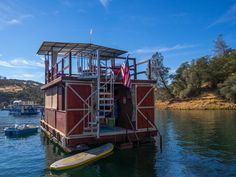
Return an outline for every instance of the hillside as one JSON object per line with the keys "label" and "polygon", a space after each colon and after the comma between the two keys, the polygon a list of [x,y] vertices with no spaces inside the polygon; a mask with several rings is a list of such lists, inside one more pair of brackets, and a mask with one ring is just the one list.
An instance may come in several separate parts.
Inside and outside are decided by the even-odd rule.
{"label": "hillside", "polygon": [[156,107],[159,109],[164,109],[183,110],[226,110],[235,110],[236,108],[236,104],[230,102],[226,100],[221,98],[217,95],[211,92],[207,92],[209,93],[204,93],[195,98],[189,99],[180,100],[170,101],[159,101],[161,100],[156,101]]}
{"label": "hillside", "polygon": [[13,102],[15,100],[25,100],[34,101],[39,104],[41,105],[45,102],[43,101],[44,99],[43,92],[40,88],[42,84],[42,83],[37,82],[28,80],[7,79],[5,78],[7,77],[0,77],[0,108],[4,107],[2,106],[7,106]]}
{"label": "hillside", "polygon": [[228,46],[224,40],[222,35],[219,35],[214,42],[214,55],[208,55],[200,57],[184,62],[176,69],[174,73],[170,73],[170,68],[164,66],[163,61],[163,56],[159,53],[152,56],[152,58],[157,60],[154,66],[158,66],[157,70],[160,72],[152,74],[157,81],[157,92],[156,96],[157,100],[163,100],[161,101],[157,101],[156,104],[158,108],[171,109],[236,109],[236,50]]}

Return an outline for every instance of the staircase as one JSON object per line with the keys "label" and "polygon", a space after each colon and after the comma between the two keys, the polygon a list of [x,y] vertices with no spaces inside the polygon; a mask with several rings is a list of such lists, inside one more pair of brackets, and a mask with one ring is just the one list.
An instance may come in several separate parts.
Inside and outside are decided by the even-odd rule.
{"label": "staircase", "polygon": [[107,117],[111,117],[113,116],[114,98],[113,91],[114,93],[114,76],[112,71],[108,72],[107,71],[103,73],[106,74],[103,76],[101,80],[102,80],[99,85],[98,99],[99,103],[98,102],[99,108],[99,116],[104,116],[104,118]]}
{"label": "staircase", "polygon": [[98,70],[97,81],[96,87],[94,101],[96,104],[96,114],[92,119],[92,120],[88,122],[88,126],[84,128],[84,134],[88,134],[93,135],[97,134],[98,138],[100,133],[100,124],[106,123],[105,122],[105,118],[109,118],[115,116],[113,115],[114,105],[114,79],[115,81],[114,75],[112,70],[107,68],[107,62],[102,62],[101,60],[100,65],[100,69]]}

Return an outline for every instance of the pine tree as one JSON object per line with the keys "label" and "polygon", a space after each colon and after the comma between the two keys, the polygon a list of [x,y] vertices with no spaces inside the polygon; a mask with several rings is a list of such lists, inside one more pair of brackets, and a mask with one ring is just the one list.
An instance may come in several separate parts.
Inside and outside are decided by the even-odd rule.
{"label": "pine tree", "polygon": [[162,54],[158,52],[156,52],[156,53],[152,55],[151,63],[150,63],[151,65],[150,70],[151,68],[150,74],[150,78],[157,81],[157,87],[160,88],[164,88],[167,92],[169,96],[173,98],[174,97],[172,93],[171,92],[170,88],[168,87],[168,83],[170,79],[170,74],[169,72],[170,68],[164,66],[163,61],[164,58]]}
{"label": "pine tree", "polygon": [[220,57],[225,55],[227,51],[228,47],[228,46],[225,41],[222,34],[218,35],[218,36],[214,42],[214,46],[215,50],[214,48],[215,54],[216,56]]}

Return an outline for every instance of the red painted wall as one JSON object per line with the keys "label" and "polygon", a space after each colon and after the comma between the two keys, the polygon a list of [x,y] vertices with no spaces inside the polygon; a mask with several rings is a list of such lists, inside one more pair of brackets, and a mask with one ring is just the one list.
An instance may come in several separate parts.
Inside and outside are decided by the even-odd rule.
{"label": "red painted wall", "polygon": [[66,113],[65,112],[57,111],[56,114],[56,128],[63,133],[65,133],[65,117]]}
{"label": "red painted wall", "polygon": [[56,127],[56,110],[50,109],[45,109],[45,119],[47,123],[53,127]]}
{"label": "red painted wall", "polygon": [[[79,84],[70,84],[70,86],[67,86],[67,127],[67,133],[69,133],[78,122],[82,119],[84,115],[86,115],[87,111],[75,110],[68,110],[69,109],[88,109],[88,106],[82,101],[85,100],[90,96],[91,92],[91,85]],[[84,124],[87,124],[89,117],[90,116],[86,116],[86,117],[87,118],[78,125],[70,134],[70,135],[77,134],[81,134],[83,131]],[[75,94],[77,93],[81,98],[80,98]],[[90,104],[88,105],[91,105],[91,101]],[[70,88],[71,86],[72,88],[72,89]],[[76,93],[73,92],[75,91]]]}
{"label": "red painted wall", "polygon": [[[154,113],[155,109],[154,104],[154,90],[152,86],[137,86],[136,94],[137,98],[136,97],[137,104],[137,108],[139,108],[139,111],[137,111],[137,128],[139,129],[143,128],[147,128],[147,127],[151,128],[153,126],[149,123],[147,123],[147,121],[144,117],[144,116],[149,120],[154,123]],[[141,100],[145,97],[145,98],[143,101]],[[146,94],[147,94],[146,98],[145,96]],[[140,113],[141,111],[142,113],[142,114]],[[152,89],[151,91],[149,90]],[[138,105],[139,103],[139,107]]]}

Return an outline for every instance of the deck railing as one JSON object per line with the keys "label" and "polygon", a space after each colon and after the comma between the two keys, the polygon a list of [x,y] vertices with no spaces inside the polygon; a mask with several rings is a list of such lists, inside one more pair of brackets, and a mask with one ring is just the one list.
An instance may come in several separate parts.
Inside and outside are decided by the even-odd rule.
{"label": "deck railing", "polygon": [[[69,55],[57,59],[58,61],[57,63],[53,65],[49,65],[49,58],[45,64],[46,66],[45,74],[46,78],[46,83],[47,83],[61,76],[65,76],[83,78],[92,78],[96,76],[97,72],[98,64],[95,56],[91,56],[90,58],[81,56],[73,56]],[[129,68],[132,80],[140,79],[145,80],[151,80],[150,74],[151,68],[151,60],[147,60],[141,61],[137,63],[135,58],[128,58],[129,64]],[[101,76],[105,76],[108,72],[112,70],[114,74],[119,73],[122,64],[126,61],[127,57],[118,57],[114,58],[103,58],[99,59],[101,60],[100,66]]]}

